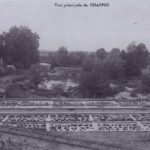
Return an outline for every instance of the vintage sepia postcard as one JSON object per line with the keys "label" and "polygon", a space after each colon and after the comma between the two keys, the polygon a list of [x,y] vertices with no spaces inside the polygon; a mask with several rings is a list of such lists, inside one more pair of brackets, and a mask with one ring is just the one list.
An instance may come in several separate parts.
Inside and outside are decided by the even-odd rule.
{"label": "vintage sepia postcard", "polygon": [[0,150],[150,150],[150,37],[150,22],[149,18],[150,12],[150,0],[0,0]]}

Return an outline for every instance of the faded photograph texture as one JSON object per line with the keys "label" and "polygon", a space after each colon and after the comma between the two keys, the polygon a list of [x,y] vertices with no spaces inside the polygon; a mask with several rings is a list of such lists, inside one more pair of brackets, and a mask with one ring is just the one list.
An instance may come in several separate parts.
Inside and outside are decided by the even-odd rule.
{"label": "faded photograph texture", "polygon": [[150,22],[149,18],[150,8],[150,0],[48,0],[0,0],[0,150],[150,150],[150,37]]}

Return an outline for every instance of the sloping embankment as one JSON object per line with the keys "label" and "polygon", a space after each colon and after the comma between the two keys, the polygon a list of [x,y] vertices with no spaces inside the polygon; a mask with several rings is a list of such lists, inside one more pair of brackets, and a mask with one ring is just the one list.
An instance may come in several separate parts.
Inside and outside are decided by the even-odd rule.
{"label": "sloping embankment", "polygon": [[0,127],[0,150],[6,150],[11,148],[11,150],[54,150],[107,150],[105,149],[109,150],[116,149],[114,150],[119,150],[123,149],[119,147],[118,146],[114,147],[111,145],[105,145],[104,143],[100,143],[96,142],[86,141],[74,139],[69,138],[52,134],[52,135],[45,133],[27,130],[21,129],[12,128]]}

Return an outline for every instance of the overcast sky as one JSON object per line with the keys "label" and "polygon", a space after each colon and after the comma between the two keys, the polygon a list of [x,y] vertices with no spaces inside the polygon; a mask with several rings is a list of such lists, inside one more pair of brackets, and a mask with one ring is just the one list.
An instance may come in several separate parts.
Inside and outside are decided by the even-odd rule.
{"label": "overcast sky", "polygon": [[[121,49],[126,48],[129,43],[133,41],[145,43],[150,50],[150,0],[85,0],[0,0],[0,32],[4,31],[8,31],[9,28],[14,25],[18,26],[20,25],[27,26],[33,31],[38,33],[40,37],[40,49],[47,50],[56,50],[62,46],[66,46],[70,50],[75,51],[73,50],[94,51],[100,48],[104,48],[109,51],[113,48],[119,48]],[[59,8],[54,6],[55,2],[62,4],[70,3],[71,4],[81,2],[81,4],[95,2],[97,3],[102,2],[109,2],[111,7],[105,8],[100,7],[98,8]]]}

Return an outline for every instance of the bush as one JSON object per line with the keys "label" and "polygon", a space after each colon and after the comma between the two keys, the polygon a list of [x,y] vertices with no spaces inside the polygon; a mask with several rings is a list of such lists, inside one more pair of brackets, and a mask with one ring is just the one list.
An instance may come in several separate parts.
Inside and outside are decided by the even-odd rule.
{"label": "bush", "polygon": [[142,86],[141,87],[143,88],[141,89],[143,93],[149,93],[150,91],[150,70],[143,70],[142,73]]}
{"label": "bush", "polygon": [[83,72],[81,77],[79,81],[79,86],[81,94],[85,97],[103,97],[108,96],[112,94],[112,91],[109,85],[109,83],[108,79],[104,76],[105,75],[99,72],[91,71],[93,72]]}

